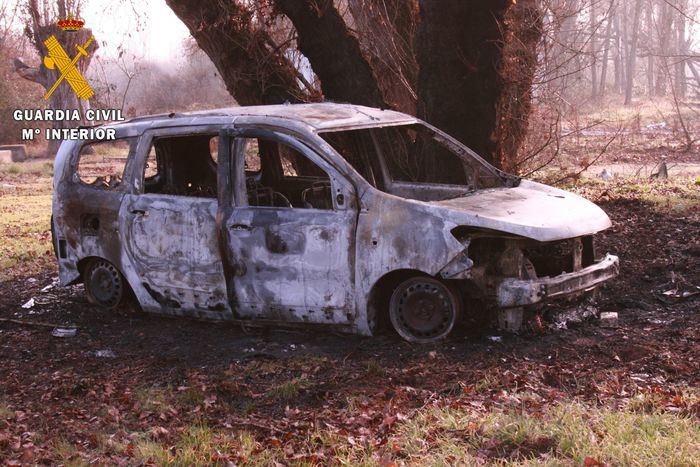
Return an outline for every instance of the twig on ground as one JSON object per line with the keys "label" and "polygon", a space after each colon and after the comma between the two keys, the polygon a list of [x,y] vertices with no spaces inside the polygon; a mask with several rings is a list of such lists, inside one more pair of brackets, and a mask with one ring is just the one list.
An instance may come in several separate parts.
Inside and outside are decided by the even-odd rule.
{"label": "twig on ground", "polygon": [[0,322],[4,322],[22,325],[33,326],[56,328],[66,327],[71,328],[77,328],[76,326],[70,325],[70,326],[59,324],[31,321],[15,319],[7,318],[0,318]]}

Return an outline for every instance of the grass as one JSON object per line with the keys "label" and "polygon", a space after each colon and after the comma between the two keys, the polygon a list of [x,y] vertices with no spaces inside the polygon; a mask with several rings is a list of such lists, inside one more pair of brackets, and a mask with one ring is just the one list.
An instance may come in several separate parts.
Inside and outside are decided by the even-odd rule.
{"label": "grass", "polygon": [[382,377],[386,376],[387,372],[383,365],[379,362],[375,360],[370,360],[367,364],[366,368],[367,370],[367,376],[371,378],[374,377]]}
{"label": "grass", "polygon": [[169,401],[172,396],[173,389],[169,387],[160,387],[152,386],[139,388],[135,391],[134,395],[140,406],[144,411],[153,412],[158,414],[166,412],[170,408]]}
{"label": "grass", "polygon": [[81,452],[79,448],[64,438],[60,437],[54,442],[53,449],[54,454],[57,460],[63,465],[67,467],[86,465],[80,456]]}
{"label": "grass", "polygon": [[310,386],[310,381],[300,378],[296,378],[290,381],[274,386],[267,391],[266,396],[267,397],[274,400],[290,402],[296,399],[302,391]]}
{"label": "grass", "polygon": [[[656,395],[636,403],[632,399],[627,407],[614,409],[571,400],[540,406],[540,395],[519,393],[521,403],[508,403],[488,409],[474,409],[467,405],[428,407],[395,424],[385,445],[375,445],[337,430],[321,428],[278,438],[258,438],[250,432],[222,426],[213,427],[202,421],[164,429],[154,425],[149,431],[131,432],[120,429],[112,436],[102,433],[87,451],[59,437],[53,445],[50,457],[65,465],[82,465],[88,459],[116,455],[135,464],[183,466],[233,463],[251,465],[308,465],[331,462],[338,465],[426,465],[571,466],[585,465],[593,460],[610,465],[644,466],[649,465],[696,465],[700,455],[700,424],[697,419],[679,412],[667,410]],[[144,404],[163,405],[164,393],[157,388],[137,391],[137,398]],[[362,409],[360,400],[348,403],[349,416]],[[289,385],[279,393],[287,395],[298,392]],[[326,457],[317,458],[316,453],[326,451]],[[697,396],[689,396],[688,402],[697,402]],[[332,458],[327,455],[331,446]]]}
{"label": "grass", "polygon": [[14,416],[14,412],[9,404],[7,403],[2,399],[0,399],[0,421],[7,420]]}
{"label": "grass", "polygon": [[8,279],[14,275],[12,269],[21,268],[21,274],[31,274],[40,270],[46,266],[48,262],[54,262],[50,231],[51,199],[51,194],[39,194],[35,195],[8,195],[0,196],[0,235],[4,239],[0,246],[0,282]]}
{"label": "grass", "polygon": [[671,413],[641,413],[628,410],[617,411],[589,406],[574,402],[568,402],[548,407],[542,412],[526,413],[517,408],[483,415],[449,409],[432,409],[420,414],[403,425],[390,443],[397,451],[397,455],[411,464],[430,465],[474,464],[486,455],[494,465],[583,465],[586,457],[614,465],[694,465],[700,457],[700,426],[696,420]]}
{"label": "grass", "polygon": [[20,163],[0,164],[0,175],[31,175],[39,177],[53,177],[53,162],[42,160],[37,161],[29,161]]}
{"label": "grass", "polygon": [[52,181],[53,163],[45,160],[25,162],[18,164],[0,164],[0,236],[4,239],[0,246],[0,282],[21,276],[32,275],[55,264],[51,242],[50,228]]}
{"label": "grass", "polygon": [[274,451],[263,451],[253,436],[244,431],[231,434],[226,434],[212,429],[205,425],[191,425],[184,430],[175,445],[165,445],[158,441],[154,441],[150,435],[143,433],[134,445],[134,456],[138,461],[158,465],[182,466],[201,465],[224,464],[227,459],[235,458],[244,463],[254,458],[253,465],[270,465],[273,456],[281,456]]}
{"label": "grass", "polygon": [[618,198],[633,199],[651,204],[657,209],[665,211],[672,210],[680,213],[692,209],[700,208],[700,192],[697,180],[688,178],[681,178],[665,180],[655,180],[632,178],[620,178],[607,182],[597,179],[583,178],[573,183],[563,186],[563,189],[576,192],[595,201],[604,194],[606,199],[614,199]]}

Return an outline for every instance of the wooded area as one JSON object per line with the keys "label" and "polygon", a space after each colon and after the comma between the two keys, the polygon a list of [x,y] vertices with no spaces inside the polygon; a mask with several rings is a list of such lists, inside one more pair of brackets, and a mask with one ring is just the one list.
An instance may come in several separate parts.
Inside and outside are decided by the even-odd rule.
{"label": "wooded area", "polygon": [[[189,28],[197,45],[190,46],[193,67],[179,79],[196,74],[198,78],[182,88],[192,102],[222,102],[221,81],[234,100],[243,105],[327,100],[385,107],[412,113],[447,131],[501,168],[524,173],[551,159],[563,136],[579,130],[565,125],[581,114],[616,101],[628,106],[648,97],[668,100],[674,109],[674,128],[687,149],[695,142],[691,126],[687,123],[688,100],[696,98],[700,89],[695,15],[699,6],[693,0],[546,0],[453,2],[437,4],[415,0],[322,0],[249,2],[240,0],[168,0],[168,4]],[[6,84],[4,110],[22,87],[6,87],[18,73],[32,80],[40,79],[34,64],[41,53],[41,38],[54,31],[61,40],[78,41],[89,32],[76,36],[57,31],[51,20],[70,10],[80,14],[81,1],[29,0],[4,6],[1,13],[4,34],[0,52],[6,59],[1,67]],[[129,115],[175,110],[175,104],[143,90],[151,78],[178,85],[156,66],[129,56],[129,50],[122,50],[117,59],[96,59],[88,72],[101,91],[92,106],[121,106]],[[50,105],[77,108],[70,95],[55,94]],[[25,24],[23,40],[11,25],[19,19]],[[200,47],[215,66],[198,57]],[[81,70],[88,70],[89,60],[81,61]],[[207,86],[195,85],[206,78]],[[535,108],[536,118],[528,119]]]}

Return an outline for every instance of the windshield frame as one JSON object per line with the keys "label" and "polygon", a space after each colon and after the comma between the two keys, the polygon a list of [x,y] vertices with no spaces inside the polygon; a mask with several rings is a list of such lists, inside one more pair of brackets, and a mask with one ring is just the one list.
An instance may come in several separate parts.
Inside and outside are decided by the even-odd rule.
{"label": "windshield frame", "polygon": [[[425,187],[444,187],[459,192],[458,196],[484,188],[479,186],[477,182],[479,174],[484,172],[500,181],[500,186],[505,187],[517,186],[520,181],[520,177],[509,174],[495,167],[471,149],[453,137],[436,127],[420,119],[408,122],[400,122],[354,128],[345,127],[325,129],[316,132],[317,136],[332,148],[348,165],[352,166],[360,177],[369,184],[382,191],[392,192],[393,188],[399,186],[420,188]],[[398,128],[403,127],[422,132],[430,137],[437,143],[456,156],[474,172],[474,186],[463,184],[444,184],[432,182],[420,182],[396,180],[391,175],[386,158],[378,141],[376,130],[387,128]],[[374,177],[382,177],[384,184],[384,190],[366,179],[340,151],[329,141],[324,138],[325,135],[347,133],[361,130],[368,130],[372,141],[374,152],[371,156],[377,158],[380,173],[374,173]]]}

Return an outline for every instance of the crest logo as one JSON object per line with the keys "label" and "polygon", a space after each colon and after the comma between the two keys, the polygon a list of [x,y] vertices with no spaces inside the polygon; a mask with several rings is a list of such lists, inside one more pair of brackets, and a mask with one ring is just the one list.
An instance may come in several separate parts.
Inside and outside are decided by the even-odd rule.
{"label": "crest logo", "polygon": [[[47,101],[59,85],[65,80],[78,97],[88,101],[94,95],[94,92],[77,67],[76,64],[81,57],[89,57],[87,50],[93,41],[95,36],[91,36],[83,45],[76,45],[77,54],[71,59],[53,34],[44,43],[48,50],[48,56],[44,57],[43,62],[45,67],[52,70],[58,68],[61,74],[57,80],[44,96]],[[67,19],[58,21],[57,26],[64,31],[74,33],[82,29],[85,24],[83,20],[73,18],[70,14]]]}
{"label": "crest logo", "polygon": [[57,26],[65,32],[78,32],[85,24],[84,20],[78,18],[74,18],[69,14],[67,19],[57,21]]}

